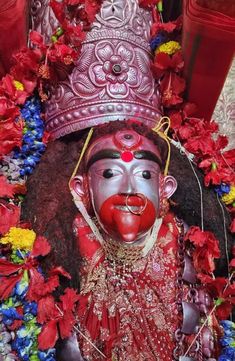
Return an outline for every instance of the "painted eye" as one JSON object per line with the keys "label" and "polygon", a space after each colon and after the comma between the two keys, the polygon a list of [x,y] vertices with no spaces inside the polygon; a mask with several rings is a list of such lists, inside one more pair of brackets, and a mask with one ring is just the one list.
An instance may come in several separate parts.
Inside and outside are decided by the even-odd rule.
{"label": "painted eye", "polygon": [[145,169],[142,173],[142,177],[145,179],[151,179],[151,175],[150,171],[146,170]]}
{"label": "painted eye", "polygon": [[103,172],[103,177],[107,179],[111,178],[111,176],[112,178],[114,174],[113,173],[112,169],[105,169]]}

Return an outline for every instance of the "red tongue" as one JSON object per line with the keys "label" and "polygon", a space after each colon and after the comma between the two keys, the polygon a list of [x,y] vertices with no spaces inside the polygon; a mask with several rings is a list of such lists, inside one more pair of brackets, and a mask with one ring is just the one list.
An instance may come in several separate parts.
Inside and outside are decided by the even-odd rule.
{"label": "red tongue", "polygon": [[113,217],[114,225],[121,237],[124,242],[132,242],[136,240],[138,232],[139,232],[141,217],[133,214],[122,211],[118,209],[115,209],[113,213]]}

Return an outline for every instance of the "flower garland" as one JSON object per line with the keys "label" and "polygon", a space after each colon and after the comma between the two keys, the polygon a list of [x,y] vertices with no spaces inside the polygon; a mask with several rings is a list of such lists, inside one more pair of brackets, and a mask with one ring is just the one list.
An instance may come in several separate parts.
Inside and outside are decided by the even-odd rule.
{"label": "flower garland", "polygon": [[[82,1],[70,0],[59,2],[52,0],[51,5],[61,25],[52,36],[50,44],[45,44],[42,36],[33,30],[29,36],[33,49],[24,49],[13,57],[15,62],[9,73],[0,82],[0,158],[1,162],[0,191],[0,234],[4,235],[0,239],[0,276],[1,280],[0,291],[0,317],[1,321],[0,336],[0,356],[6,361],[20,360],[27,361],[55,361],[55,351],[54,346],[59,335],[63,338],[69,337],[76,322],[74,314],[74,309],[79,297],[74,289],[67,288],[59,300],[54,298],[53,293],[59,286],[59,277],[71,278],[61,267],[52,268],[46,278],[42,271],[39,260],[50,252],[50,247],[46,239],[35,234],[33,230],[22,228],[25,224],[20,224],[20,204],[26,191],[25,182],[28,175],[30,175],[44,152],[49,136],[44,130],[44,123],[41,114],[41,101],[47,100],[47,81],[57,81],[53,69],[54,63],[61,63],[68,67],[77,59],[85,34],[99,9],[102,1],[96,0],[92,2],[86,0]],[[39,91],[40,101],[37,95],[33,95],[36,87]],[[76,6],[79,5],[79,11]]]}
{"label": "flower garland", "polygon": [[[184,101],[184,93],[186,85],[183,75],[184,62],[180,45],[177,40],[181,26],[181,22],[179,18],[177,21],[165,24],[154,23],[152,29],[153,38],[151,43],[151,47],[155,55],[152,69],[157,79],[160,79],[160,90],[164,112],[171,118],[172,138],[180,142],[189,153],[194,155],[194,162],[204,171],[205,175],[204,182],[206,186],[213,186],[215,191],[221,199],[227,206],[233,217],[235,213],[235,150],[225,151],[224,150],[228,143],[226,136],[218,135],[218,125],[213,121],[207,121],[193,117],[193,115],[196,109],[195,105]],[[215,278],[214,274],[215,266],[214,260],[220,258],[219,242],[214,236],[212,232],[202,230],[198,227],[191,227],[185,237],[185,242],[191,244],[193,262],[199,281],[206,286],[208,291],[214,300],[214,306],[213,311],[220,320],[228,318],[235,303],[234,275],[235,259],[230,262],[228,278],[222,277]],[[219,359],[221,361],[226,361],[233,360],[234,350],[230,347],[224,349]],[[231,324],[224,321],[221,325],[223,326],[225,335],[221,340],[222,346],[228,346],[225,341],[227,333],[231,332]],[[235,232],[235,217],[230,228],[231,232]],[[229,345],[234,346],[230,339]],[[226,325],[230,324],[230,331]]]}
{"label": "flower garland", "polygon": [[187,151],[194,155],[194,160],[198,166],[205,174],[204,182],[206,186],[213,186],[218,195],[227,206],[232,217],[231,232],[235,232],[235,150],[223,151],[228,143],[227,137],[218,134],[218,125],[212,120],[208,121],[193,117],[196,108],[195,104],[184,102],[184,92],[186,88],[186,84],[183,75],[184,62],[179,42],[175,40],[179,38],[179,31],[181,27],[181,19],[176,21],[168,23],[154,23],[152,29],[153,38],[151,43],[151,47],[155,54],[152,70],[157,79],[160,79],[160,89],[164,111],[171,119],[172,137],[176,140],[180,141]]}
{"label": "flower garland", "polygon": [[[79,54],[84,37],[101,5],[102,1],[76,0],[66,0],[62,2],[52,0],[51,5],[55,14],[61,25],[52,36],[50,44],[45,44],[42,36],[36,32],[31,32],[30,39],[33,49],[25,49],[14,56],[15,64],[11,70],[0,82],[0,115],[1,119],[0,138],[0,156],[2,163],[0,182],[0,232],[3,236],[0,240],[0,274],[1,278],[0,297],[2,301],[0,305],[1,329],[0,353],[6,360],[55,361],[54,345],[58,337],[66,338],[70,335],[75,325],[74,309],[79,297],[73,289],[66,289],[57,301],[52,294],[59,285],[59,277],[70,277],[61,267],[53,268],[45,278],[39,260],[50,252],[50,247],[46,239],[35,234],[31,229],[20,227],[20,203],[26,191],[24,183],[27,175],[31,174],[45,148],[48,138],[44,131],[40,102],[33,92],[37,87],[42,101],[47,99],[47,81],[58,81],[52,67],[59,62],[69,67]],[[193,117],[195,106],[184,101],[185,81],[182,74],[184,64],[179,39],[181,20],[161,24],[162,0],[141,0],[140,4],[145,7],[157,6],[152,32],[151,48],[155,54],[152,71],[160,81],[160,88],[165,114],[170,116],[172,124],[172,137],[181,142],[187,151],[194,154],[194,159],[205,174],[205,186],[213,185],[216,192],[228,207],[231,214],[235,215],[235,178],[234,174],[235,156],[234,151],[223,151],[227,144],[227,137],[220,136],[214,137],[219,127],[212,121],[206,121]],[[215,268],[214,259],[220,256],[218,242],[211,232],[203,231],[196,227],[191,227],[184,240],[190,243],[195,267],[199,274],[199,278],[207,287],[215,302],[215,312],[220,319],[227,318],[234,303],[234,284],[231,284],[235,263],[234,259],[230,262],[231,275],[229,279],[221,278],[214,279],[213,272]],[[234,354],[232,337],[234,338],[234,325],[225,320],[222,324],[225,336],[221,340],[223,348],[219,361],[232,360]],[[235,219],[231,226],[231,231],[235,232]]]}
{"label": "flower garland", "polygon": [[235,356],[235,323],[228,320],[226,320],[221,322],[221,326],[222,326],[224,331],[224,335],[221,339],[220,341],[222,346],[223,347],[222,352],[218,360],[219,361],[229,361],[234,360]]}
{"label": "flower garland", "polygon": [[[52,268],[46,278],[40,266],[39,258],[44,257],[50,252],[50,245],[44,237],[37,236],[33,230],[14,227],[13,226],[5,236],[0,239],[1,248],[0,261],[0,274],[1,278],[0,295],[1,302],[0,309],[1,321],[3,325],[3,331],[6,332],[5,342],[9,357],[13,360],[19,359],[25,361],[55,361],[55,351],[54,346],[60,331],[60,337],[64,338],[69,337],[76,322],[74,314],[74,308],[78,298],[75,290],[67,288],[57,301],[52,293],[59,287],[59,277],[63,277],[70,278],[70,275],[60,267]],[[4,352],[0,350],[0,356]]]}

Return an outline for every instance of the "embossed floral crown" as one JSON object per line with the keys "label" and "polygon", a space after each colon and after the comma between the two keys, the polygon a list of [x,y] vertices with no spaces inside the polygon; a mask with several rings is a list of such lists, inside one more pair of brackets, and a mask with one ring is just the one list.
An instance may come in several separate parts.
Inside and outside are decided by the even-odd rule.
{"label": "embossed floral crown", "polygon": [[155,88],[155,84],[150,67],[151,56],[149,44],[152,19],[149,12],[139,7],[137,0],[106,0],[103,4],[101,10],[83,44],[80,56],[72,72],[65,81],[60,82],[57,87],[53,90],[52,95],[46,106],[46,127],[54,139],[78,130],[115,120],[122,120],[134,117],[141,120],[150,127],[154,127],[161,113],[158,93]]}

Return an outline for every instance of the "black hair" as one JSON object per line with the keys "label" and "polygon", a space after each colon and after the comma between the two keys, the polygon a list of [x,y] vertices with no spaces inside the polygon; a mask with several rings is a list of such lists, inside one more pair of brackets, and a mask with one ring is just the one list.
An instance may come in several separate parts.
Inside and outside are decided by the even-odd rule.
{"label": "black hair", "polygon": [[[88,131],[86,130],[78,133],[74,133],[50,143],[39,164],[33,174],[28,180],[27,185],[28,192],[22,207],[23,219],[31,222],[33,228],[38,234],[42,234],[47,237],[52,246],[52,254],[47,261],[47,265],[51,263],[62,265],[72,276],[72,281],[68,284],[74,287],[79,287],[79,256],[72,228],[73,221],[78,212],[73,202],[68,185],[69,180],[78,159]],[[178,187],[171,201],[172,209],[177,216],[183,219],[188,226],[201,225],[201,200],[198,182],[192,169],[192,165],[201,184],[203,194],[204,216],[205,230],[213,231],[220,243],[221,257],[217,264],[217,274],[226,275],[227,269],[226,248],[229,253],[232,245],[232,235],[227,231],[230,220],[229,215],[224,206],[220,204],[213,190],[209,188],[205,188],[203,182],[203,174],[175,147],[171,145],[171,159],[169,171],[177,180]],[[113,122],[95,129],[92,141],[106,134],[110,134],[122,129],[133,129],[140,134],[145,136],[152,140],[158,147],[164,164],[167,154],[166,142],[145,126],[139,123]],[[81,163],[80,172],[85,172],[84,165]],[[228,243],[226,247],[226,237],[225,232],[227,232]],[[224,230],[224,220],[226,225]],[[225,219],[222,218],[225,213]]]}

